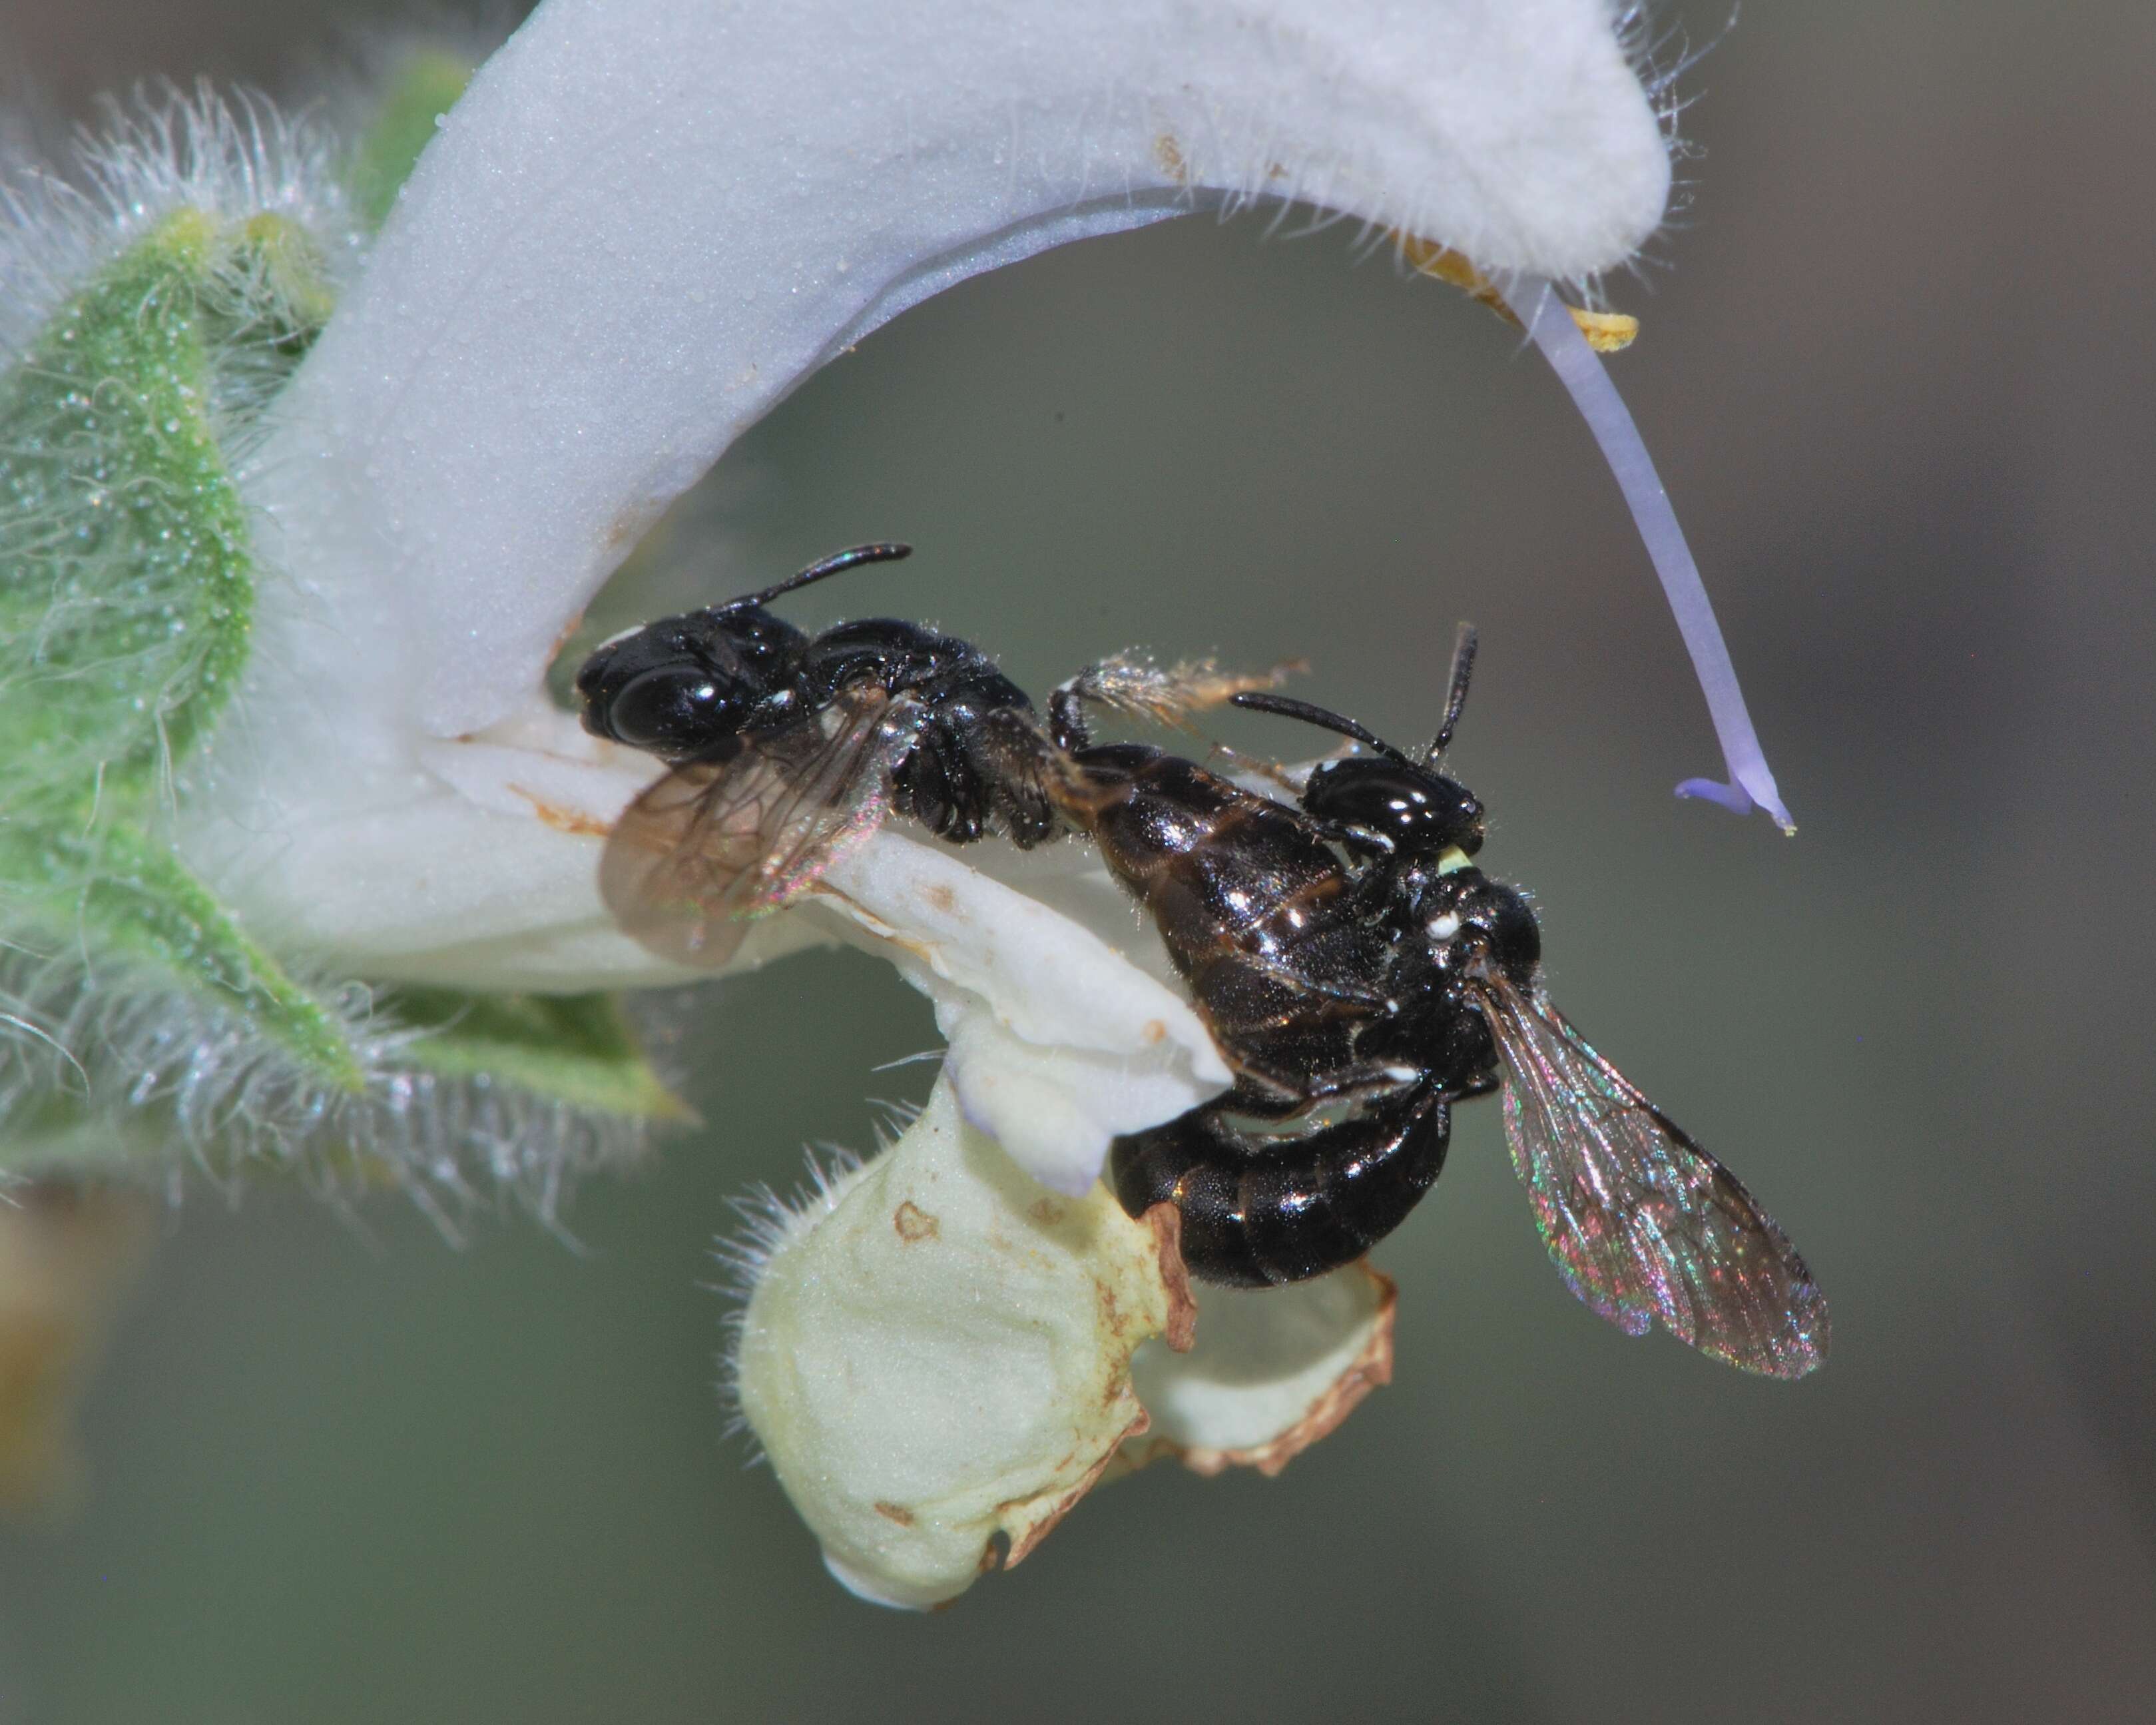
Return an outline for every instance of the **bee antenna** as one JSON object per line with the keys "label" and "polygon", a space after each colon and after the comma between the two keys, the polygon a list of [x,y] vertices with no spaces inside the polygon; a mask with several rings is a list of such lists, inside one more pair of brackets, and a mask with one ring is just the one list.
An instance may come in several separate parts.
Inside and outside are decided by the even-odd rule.
{"label": "bee antenna", "polygon": [[1457,628],[1445,711],[1440,728],[1424,758],[1425,765],[1435,765],[1443,760],[1463,711],[1477,651],[1478,634],[1473,624],[1462,621]]}
{"label": "bee antenna", "polygon": [[1298,719],[1348,737],[1404,765],[1415,765],[1401,750],[1383,740],[1358,722],[1306,702],[1269,693],[1245,691],[1230,696],[1231,703],[1245,708]]}
{"label": "bee antenna", "polygon": [[833,554],[770,587],[728,600],[713,610],[722,613],[767,603],[778,597],[864,564],[901,560],[911,554],[912,546],[901,543],[880,542],[856,546]]}

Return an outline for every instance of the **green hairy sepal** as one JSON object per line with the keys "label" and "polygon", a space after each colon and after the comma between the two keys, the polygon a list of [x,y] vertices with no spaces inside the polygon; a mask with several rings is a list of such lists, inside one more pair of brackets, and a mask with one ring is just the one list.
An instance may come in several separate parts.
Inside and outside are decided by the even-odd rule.
{"label": "green hairy sepal", "polygon": [[[254,939],[179,859],[167,836],[180,768],[210,737],[246,667],[258,579],[250,513],[234,476],[264,411],[331,316],[353,214],[325,170],[316,203],[289,195],[314,160],[280,131],[280,159],[261,156],[262,115],[250,111],[251,133],[204,98],[149,116],[94,165],[121,241],[60,295],[0,373],[0,1178],[91,1168],[161,1177],[188,1161],[223,1175],[252,1164],[295,1167],[315,1177],[460,1189],[475,1173],[514,1182],[549,1203],[563,1172],[633,1149],[644,1121],[679,1110],[643,1058],[611,997],[531,1000],[387,990],[300,971]],[[374,197],[387,201],[418,151],[411,116],[449,88],[444,66],[423,59],[424,88],[403,88],[352,161],[372,163]],[[73,222],[63,240],[83,251],[86,198],[14,203],[18,224]],[[264,210],[215,193],[279,186],[297,208]],[[146,218],[133,205],[160,192],[171,207]]]}
{"label": "green hairy sepal", "polygon": [[259,238],[232,233],[201,211],[182,211],[137,242],[54,315],[44,335],[0,384],[0,733],[9,739],[8,813],[52,813],[100,796],[131,811],[149,799],[162,768],[208,730],[244,661],[253,598],[247,518],[215,434],[221,380],[209,358],[258,313],[270,320],[257,338],[269,356],[302,350],[317,328],[247,302],[247,292],[305,246],[280,218],[255,218]]}

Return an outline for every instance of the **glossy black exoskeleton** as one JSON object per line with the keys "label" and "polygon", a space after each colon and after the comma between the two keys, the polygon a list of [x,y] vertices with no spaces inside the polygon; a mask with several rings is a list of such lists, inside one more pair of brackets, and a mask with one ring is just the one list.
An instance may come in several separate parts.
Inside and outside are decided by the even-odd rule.
{"label": "glossy black exoskeleton", "polygon": [[994,832],[1029,848],[1062,830],[1038,775],[1043,735],[1028,697],[970,642],[888,617],[844,623],[811,636],[766,609],[778,597],[860,564],[906,557],[910,547],[879,543],[842,551],[774,585],[713,607],[649,623],[600,646],[576,677],[585,728],[598,736],[656,754],[675,769],[632,804],[617,826],[601,863],[602,892],[623,926],[657,952],[701,965],[720,963],[738,946],[747,918],[782,901],[890,811],[911,816],[942,837],[963,843]]}
{"label": "glossy black exoskeleton", "polygon": [[845,693],[872,687],[924,708],[911,746],[892,769],[891,808],[953,842],[970,842],[993,831],[1029,847],[1057,832],[1053,809],[1005,769],[1012,734],[999,730],[991,715],[1034,711],[1029,698],[973,643],[901,619],[878,618],[843,622],[812,636],[766,609],[773,599],[863,564],[906,558],[911,547],[882,543],[845,549],[769,588],[701,610],[654,621],[603,644],[589,657],[575,681],[588,730],[674,762],[726,756],[744,739],[807,725]]}
{"label": "glossy black exoskeleton", "polygon": [[[1202,1279],[1247,1286],[1298,1281],[1353,1260],[1401,1222],[1442,1168],[1453,1103],[1496,1088],[1499,1057],[1482,1018],[1466,996],[1459,963],[1467,943],[1437,945],[1415,933],[1445,915],[1479,931],[1504,963],[1530,971],[1540,951],[1535,920],[1518,896],[1464,865],[1482,841],[1481,806],[1461,786],[1392,752],[1328,761],[1314,769],[1296,807],[1249,790],[1194,763],[1142,744],[1089,744],[1081,710],[1083,678],[1057,692],[1050,723],[1079,779],[1061,800],[1120,880],[1150,912],[1198,1009],[1238,1075],[1225,1096],[1163,1126],[1116,1141],[1110,1178],[1133,1216],[1163,1200],[1178,1208],[1186,1264]],[[1308,715],[1301,703],[1240,694],[1237,701]],[[1297,1121],[1301,1130],[1264,1132],[1240,1121]]]}
{"label": "glossy black exoskeleton", "polygon": [[1430,749],[1414,759],[1337,714],[1274,695],[1237,693],[1235,703],[1321,724],[1371,751],[1319,764],[1291,805],[1249,791],[1204,768],[1142,744],[1091,745],[1081,708],[1086,679],[1065,685],[1050,704],[1050,728],[1072,763],[1058,801],[1155,921],[1172,960],[1237,1077],[1228,1094],[1164,1125],[1116,1141],[1109,1169],[1119,1201],[1133,1217],[1164,1201],[1179,1212],[1185,1264],[1201,1279],[1243,1286],[1293,1283],[1350,1262],[1398,1225],[1439,1175],[1448,1145],[1452,1104],[1504,1087],[1512,1153],[1553,1260],[1581,1300],[1635,1334],[1659,1318],[1686,1341],[1748,1370],[1794,1377],[1825,1357],[1825,1305],[1787,1238],[1736,1181],[1590,1047],[1548,1002],[1540,978],[1540,929],[1524,897],[1473,864],[1485,837],[1481,802],[1437,768],[1466,696],[1474,638],[1464,631],[1444,723]]}

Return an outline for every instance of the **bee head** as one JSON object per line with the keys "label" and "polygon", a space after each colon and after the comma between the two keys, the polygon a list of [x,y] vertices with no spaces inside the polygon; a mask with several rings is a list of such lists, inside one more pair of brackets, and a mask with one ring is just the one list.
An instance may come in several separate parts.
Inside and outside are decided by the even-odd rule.
{"label": "bee head", "polygon": [[1484,836],[1484,810],[1477,797],[1455,781],[1402,757],[1357,756],[1324,762],[1312,770],[1301,802],[1309,813],[1367,835],[1396,857],[1436,858],[1450,849],[1471,856],[1481,849]]}
{"label": "bee head", "polygon": [[576,677],[585,729],[594,734],[674,760],[695,757],[737,735],[752,709],[789,681],[808,637],[757,605],[737,604],[652,622],[613,638],[593,651]]}

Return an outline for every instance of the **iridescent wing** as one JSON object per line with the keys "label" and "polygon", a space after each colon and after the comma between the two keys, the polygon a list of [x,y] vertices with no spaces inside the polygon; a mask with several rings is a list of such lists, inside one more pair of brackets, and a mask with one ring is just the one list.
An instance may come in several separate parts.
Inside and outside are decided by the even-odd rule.
{"label": "iridescent wing", "polygon": [[1484,985],[1480,1001],[1503,1057],[1505,1120],[1515,1169],[1523,1181],[1548,1252],[1577,1298],[1631,1334],[1645,1334],[1656,1318],[1686,1344],[1746,1371],[1787,1379],[1804,1376],[1824,1361],[1830,1336],[1826,1304],[1790,1241],[1739,1182],[1626,1080],[1546,999],[1502,983]]}
{"label": "iridescent wing", "polygon": [[911,747],[927,713],[921,704],[869,684],[844,691],[823,711],[791,728],[741,737],[739,750],[729,759],[684,762],[643,792],[623,814],[603,851],[598,875],[603,899],[624,929],[660,956],[705,967],[721,965],[738,949],[751,919],[779,906],[876,828],[889,807],[892,771]]}

